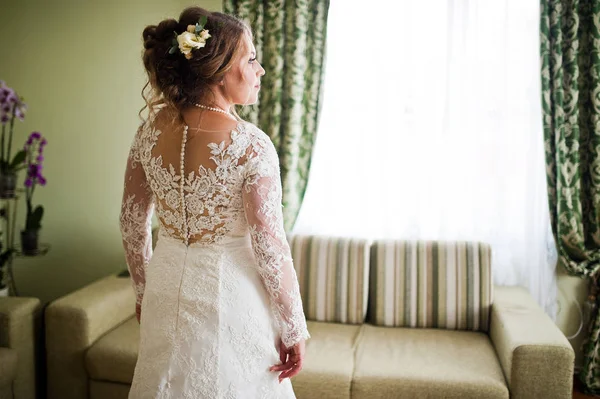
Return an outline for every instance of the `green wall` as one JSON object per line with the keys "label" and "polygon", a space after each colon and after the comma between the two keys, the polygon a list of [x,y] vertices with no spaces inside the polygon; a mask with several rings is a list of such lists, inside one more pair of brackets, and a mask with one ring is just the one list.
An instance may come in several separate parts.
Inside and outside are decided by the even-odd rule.
{"label": "green wall", "polygon": [[[51,251],[46,256],[34,258],[18,258],[15,262],[15,279],[21,295],[39,297],[44,303],[53,300],[101,277],[123,269],[125,265],[118,224],[124,168],[129,146],[139,122],[137,114],[143,103],[140,93],[145,80],[141,56],[141,34],[144,27],[167,17],[177,17],[185,6],[196,4],[211,10],[221,10],[221,0],[204,0],[196,3],[178,0],[148,1],[4,0],[0,12],[0,78],[25,98],[29,109],[25,121],[16,123],[13,148],[21,146],[31,131],[38,130],[48,139],[44,165],[48,186],[37,189],[33,200],[46,207],[41,240],[52,245]],[[25,223],[22,212],[17,221],[17,228]],[[25,206],[22,201],[19,205],[21,212]]]}

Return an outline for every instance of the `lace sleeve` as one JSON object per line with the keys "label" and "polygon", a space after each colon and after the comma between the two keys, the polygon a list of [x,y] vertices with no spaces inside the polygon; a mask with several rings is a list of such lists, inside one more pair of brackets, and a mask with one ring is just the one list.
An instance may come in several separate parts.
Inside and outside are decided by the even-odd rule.
{"label": "lace sleeve", "polygon": [[145,172],[140,161],[140,151],[142,127],[139,129],[131,147],[127,162],[124,183],[124,189],[120,217],[120,227],[127,265],[130,273],[132,283],[136,296],[136,305],[141,306],[145,285],[145,269],[152,255],[151,219],[154,206],[152,192],[146,178]]}
{"label": "lace sleeve", "polygon": [[264,137],[252,146],[252,152],[246,163],[244,184],[242,192],[245,212],[250,231],[253,249],[258,263],[259,273],[269,294],[278,325],[280,329],[282,342],[288,348],[302,340],[310,338],[306,323],[297,279],[283,225],[282,204],[282,191],[278,157],[274,147],[267,135],[263,133]]}

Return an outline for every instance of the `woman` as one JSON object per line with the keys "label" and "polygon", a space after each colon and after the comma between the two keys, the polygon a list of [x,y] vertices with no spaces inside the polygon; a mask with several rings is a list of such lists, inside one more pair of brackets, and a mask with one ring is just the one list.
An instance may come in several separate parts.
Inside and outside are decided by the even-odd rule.
{"label": "woman", "polygon": [[[184,10],[177,21],[169,19],[145,28],[143,61],[149,77],[145,98],[149,113],[136,134],[128,159],[120,222],[126,256],[137,298],[136,312],[140,326],[140,347],[129,398],[295,398],[290,379],[302,369],[306,341],[309,337],[297,281],[282,221],[281,188],[277,153],[268,136],[254,125],[241,120],[233,108],[235,104],[252,104],[257,101],[261,78],[266,71],[259,65],[249,26],[231,16],[193,7]],[[160,225],[158,242],[152,254],[150,221],[155,206]]]}

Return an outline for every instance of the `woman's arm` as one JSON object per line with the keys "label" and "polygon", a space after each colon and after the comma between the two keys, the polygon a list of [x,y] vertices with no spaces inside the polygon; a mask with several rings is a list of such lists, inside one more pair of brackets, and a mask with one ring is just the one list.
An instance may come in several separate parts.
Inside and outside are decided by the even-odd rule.
{"label": "woman's arm", "polygon": [[258,141],[253,145],[253,149],[246,164],[245,177],[242,194],[245,212],[250,231],[254,253],[258,263],[259,273],[269,294],[280,326],[282,343],[288,348],[303,340],[310,338],[306,323],[298,282],[284,228],[282,210],[282,191],[278,157],[272,142],[263,132]]}
{"label": "woman's arm", "polygon": [[120,227],[126,259],[136,297],[136,313],[139,320],[145,284],[145,269],[152,255],[151,219],[154,206],[152,192],[147,181],[145,172],[140,161],[140,147],[143,142],[139,139],[144,130],[140,128],[137,132],[128,157],[124,181],[124,189],[120,217]]}

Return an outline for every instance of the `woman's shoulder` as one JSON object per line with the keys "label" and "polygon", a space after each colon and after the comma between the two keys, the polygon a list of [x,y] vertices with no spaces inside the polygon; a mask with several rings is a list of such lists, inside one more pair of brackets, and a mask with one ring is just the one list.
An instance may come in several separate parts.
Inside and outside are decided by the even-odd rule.
{"label": "woman's shoulder", "polygon": [[174,125],[173,120],[169,115],[167,115],[165,111],[161,109],[155,109],[154,112],[149,113],[146,117],[142,119],[138,127],[136,135],[136,141],[144,141],[150,138],[156,138],[159,134],[170,126]]}
{"label": "woman's shoulder", "polygon": [[273,144],[269,136],[261,129],[253,123],[247,121],[241,120],[238,125],[237,131],[242,134],[245,134],[250,140],[250,144],[256,144],[264,146]]}
{"label": "woman's shoulder", "polygon": [[239,125],[238,131],[242,140],[238,140],[243,144],[239,146],[244,148],[244,150],[248,167],[252,168],[252,165],[264,164],[264,162],[278,164],[278,156],[274,144],[268,135],[264,131],[254,124],[250,122],[242,121]]}

